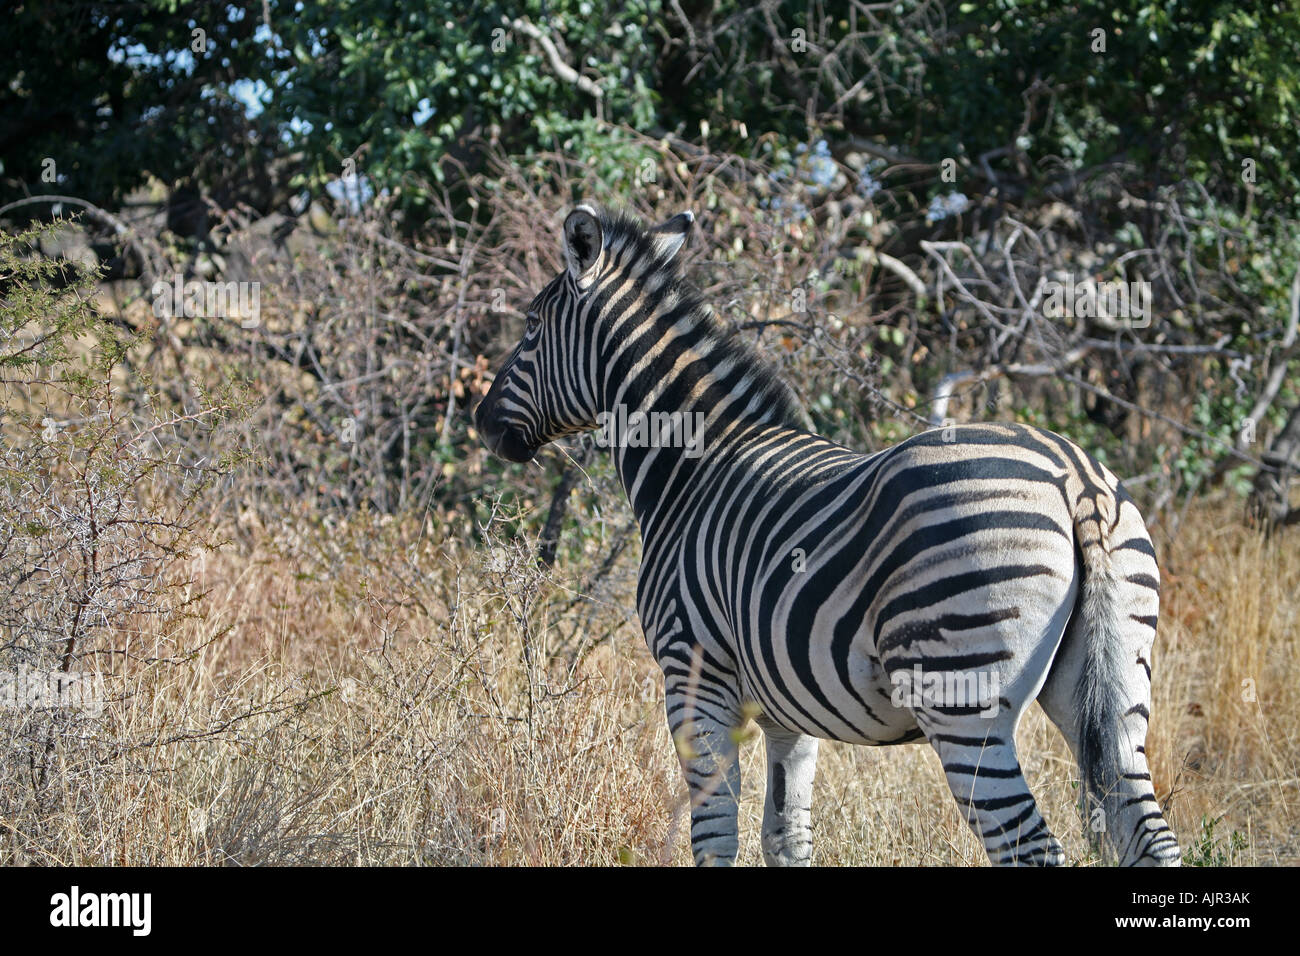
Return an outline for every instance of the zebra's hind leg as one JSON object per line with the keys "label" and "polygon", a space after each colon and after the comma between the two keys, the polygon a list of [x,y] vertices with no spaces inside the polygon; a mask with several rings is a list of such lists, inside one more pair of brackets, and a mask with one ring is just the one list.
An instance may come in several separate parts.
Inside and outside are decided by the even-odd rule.
{"label": "zebra's hind leg", "polygon": [[665,695],[668,721],[690,797],[692,853],[696,864],[702,866],[729,866],[733,864],[738,850],[738,801],[741,784],[738,741],[740,718],[734,708],[714,705],[698,696],[695,687],[675,688],[670,677]]}
{"label": "zebra's hind leg", "polygon": [[1180,866],[1181,850],[1156,798],[1145,750],[1151,706],[1151,662],[1159,609],[1159,573],[1154,550],[1138,510],[1126,496],[1119,496],[1113,505],[1115,518],[1080,522],[1083,582],[1079,604],[1037,700],[1061,731],[1078,761],[1085,799],[1088,832],[1105,831],[1109,847],[1122,865]]}
{"label": "zebra's hind leg", "polygon": [[992,865],[1062,865],[1065,861],[1064,850],[1045,824],[1019,765],[1014,742],[1015,718],[1005,713],[994,719],[969,716],[956,720],[918,712],[918,720],[941,760],[951,792],[976,836],[981,839]]}
{"label": "zebra's hind leg", "polygon": [[[1136,615],[1123,623],[1134,634],[1132,660],[1125,662],[1108,698],[1108,711],[1097,715],[1113,730],[1098,743],[1105,752],[1095,762],[1105,777],[1084,790],[1094,794],[1085,807],[1085,828],[1093,837],[1104,831],[1109,845],[1101,847],[1104,855],[1112,852],[1122,866],[1178,866],[1181,860],[1180,846],[1164,817],[1154,791],[1145,748],[1150,705],[1149,661],[1151,641],[1141,633],[1143,627],[1154,634],[1154,607],[1149,617]],[[1059,729],[1082,767],[1086,761],[1077,691],[1088,663],[1086,629],[1072,627],[1038,699],[1045,713]]]}
{"label": "zebra's hind leg", "polygon": [[808,866],[812,853],[811,796],[818,746],[816,738],[790,731],[760,715],[756,721],[764,733],[767,764],[767,782],[762,829],[762,844],[764,859],[768,866]]}

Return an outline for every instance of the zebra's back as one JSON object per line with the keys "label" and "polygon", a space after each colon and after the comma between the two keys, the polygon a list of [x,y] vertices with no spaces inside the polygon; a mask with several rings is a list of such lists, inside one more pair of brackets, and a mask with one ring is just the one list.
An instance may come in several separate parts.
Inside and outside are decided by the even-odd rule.
{"label": "zebra's back", "polygon": [[[695,517],[681,517],[681,547],[659,551],[672,572],[643,567],[643,581],[663,581],[643,611],[663,623],[660,633],[646,635],[658,655],[669,651],[673,639],[703,643],[709,658],[734,662],[745,693],[782,727],[825,738],[876,744],[918,739],[920,731],[899,690],[920,664],[925,672],[974,674],[976,691],[1016,687],[1030,662],[1040,664],[1037,685],[1049,661],[1032,661],[1049,629],[1058,641],[1077,589],[1072,499],[1085,485],[1106,493],[1108,474],[1064,439],[1023,425],[972,425],[928,432],[873,456],[854,455],[829,442],[789,433],[783,455],[779,443],[742,467],[744,481],[720,474],[702,490]],[[1016,694],[1032,700],[1036,685]]]}

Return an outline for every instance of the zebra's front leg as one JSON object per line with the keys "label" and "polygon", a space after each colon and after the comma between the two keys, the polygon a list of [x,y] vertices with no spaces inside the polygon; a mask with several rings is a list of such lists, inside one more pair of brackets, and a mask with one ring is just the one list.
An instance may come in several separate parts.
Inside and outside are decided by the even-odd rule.
{"label": "zebra's front leg", "polygon": [[762,845],[765,862],[770,866],[806,866],[810,864],[812,852],[811,797],[818,747],[818,739],[785,729],[764,716],[758,716],[757,722],[764,733],[767,762],[767,782],[762,831]]}
{"label": "zebra's front leg", "polygon": [[696,864],[702,866],[731,866],[738,851],[738,803],[741,781],[738,755],[738,738],[741,721],[736,708],[711,705],[699,699],[694,690],[666,691],[668,721],[690,796],[692,853]]}

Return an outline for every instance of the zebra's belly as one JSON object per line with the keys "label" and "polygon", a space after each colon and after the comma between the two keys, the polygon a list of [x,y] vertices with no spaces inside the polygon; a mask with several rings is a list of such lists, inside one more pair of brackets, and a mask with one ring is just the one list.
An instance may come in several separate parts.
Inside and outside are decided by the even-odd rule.
{"label": "zebra's belly", "polygon": [[[829,655],[816,660],[799,661],[802,647],[817,647],[817,635],[808,635],[812,639],[787,641],[769,634],[740,644],[752,650],[742,654],[743,692],[772,720],[791,730],[821,738],[866,745],[887,745],[917,741],[922,735],[912,711],[877,658],[867,652],[868,641],[858,640],[851,644],[843,667],[828,671]],[[779,680],[772,679],[774,663]]]}

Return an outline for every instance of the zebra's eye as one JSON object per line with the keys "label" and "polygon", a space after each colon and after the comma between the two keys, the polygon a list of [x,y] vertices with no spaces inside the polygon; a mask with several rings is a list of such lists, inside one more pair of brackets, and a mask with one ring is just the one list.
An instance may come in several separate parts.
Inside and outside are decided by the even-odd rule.
{"label": "zebra's eye", "polygon": [[540,328],[541,322],[540,316],[535,312],[530,311],[526,315],[526,332],[530,334],[534,333]]}

